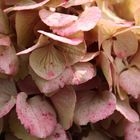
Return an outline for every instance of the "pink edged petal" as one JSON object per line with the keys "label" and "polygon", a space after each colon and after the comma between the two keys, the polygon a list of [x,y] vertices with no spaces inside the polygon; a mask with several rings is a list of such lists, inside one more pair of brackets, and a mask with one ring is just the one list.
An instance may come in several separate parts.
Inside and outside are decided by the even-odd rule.
{"label": "pink edged petal", "polygon": [[130,123],[132,122],[127,122],[126,126],[125,127],[125,140],[139,140],[140,138],[140,122]]}
{"label": "pink edged petal", "polygon": [[25,4],[12,7],[10,7],[4,10],[4,12],[8,13],[12,11],[17,11],[26,10],[30,10],[38,8],[46,4],[49,0],[43,0],[42,2],[38,3],[36,3],[32,1],[29,3],[25,3]]}
{"label": "pink edged petal", "polygon": [[44,35],[57,41],[61,41],[60,42],[72,45],[77,45],[81,43],[82,41],[83,43],[83,38],[68,38],[56,35],[48,32],[42,31],[41,30],[39,31],[38,32]]}
{"label": "pink edged petal", "polygon": [[52,12],[45,9],[41,9],[39,12],[39,15],[41,19],[46,25],[56,27],[62,27],[72,23],[73,22],[79,18],[77,16],[65,14],[56,12]]}
{"label": "pink edged petal", "polygon": [[119,100],[118,98],[116,105],[116,110],[120,112],[123,116],[131,122],[134,123],[134,122],[138,122],[139,120],[139,116],[137,112],[133,109],[132,108],[130,105],[128,100]]}
{"label": "pink edged petal", "polygon": [[68,140],[68,138],[65,131],[63,129],[61,125],[59,124],[58,123],[54,131],[51,135],[51,136],[48,137],[47,140]]}
{"label": "pink edged petal", "polygon": [[73,88],[69,86],[68,86],[66,87],[65,87],[61,89],[52,96],[51,95],[51,100],[57,111],[59,118],[59,122],[63,127],[66,130],[70,128],[72,126],[73,122],[74,111],[76,102],[76,94]]}
{"label": "pink edged petal", "polygon": [[87,8],[80,16],[78,22],[77,20],[77,25],[80,30],[84,31],[88,31],[95,27],[97,23],[101,17],[101,12],[99,8],[94,6]]}
{"label": "pink edged petal", "polygon": [[27,100],[27,96],[26,94],[22,92],[23,93],[18,94],[17,99],[16,106],[16,110],[18,117],[25,128],[29,131],[31,135],[41,138],[45,138],[50,135],[54,130],[56,126],[56,115],[54,110],[50,104],[44,99],[39,96],[35,96]]}
{"label": "pink edged petal", "polygon": [[14,82],[7,79],[8,80],[4,79],[0,79],[0,118],[1,118],[6,115],[6,114],[10,112],[10,111],[14,106],[16,102],[16,98],[15,97],[17,93],[16,88]]}
{"label": "pink edged petal", "polygon": [[15,75],[17,73],[18,69],[18,58],[17,58],[15,50],[13,46],[0,46],[0,72],[6,74],[11,75]]}
{"label": "pink edged petal", "polygon": [[48,80],[43,79],[37,75],[31,70],[30,69],[30,73],[37,86],[42,93],[46,93],[44,94],[47,96],[49,95],[49,93],[57,91],[58,89],[63,88],[65,84],[69,84],[69,81],[71,81],[71,79],[73,76],[73,72],[71,68],[66,68],[61,75],[54,79],[50,80],[46,81]]}
{"label": "pink edged petal", "polygon": [[98,94],[92,91],[85,91],[77,94],[77,102],[75,110],[74,119],[75,123],[81,125],[85,125],[89,122],[95,123],[108,117],[115,111],[116,107],[116,99],[114,95],[110,92],[108,91],[104,91],[104,92],[100,94],[98,92]]}
{"label": "pink edged petal", "polygon": [[131,68],[127,70],[122,72],[119,77],[119,83],[121,88],[130,95],[137,99],[140,95],[140,71],[135,68]]}
{"label": "pink edged petal", "polygon": [[72,24],[68,26],[60,28],[52,28],[53,32],[59,34],[57,35],[67,36],[75,33],[79,31],[88,31],[95,27],[97,23],[101,17],[101,12],[99,8],[94,6],[87,8],[84,12],[83,11],[79,17],[79,19]]}
{"label": "pink edged petal", "polygon": [[[38,138],[30,135],[30,134],[24,127],[21,123],[17,116],[17,114],[15,110],[12,110],[9,116],[8,120],[10,131],[11,132],[13,132],[11,133],[19,139],[22,140],[41,140]],[[6,140],[10,140],[12,139],[8,139]]]}
{"label": "pink edged petal", "polygon": [[90,63],[88,62],[84,62],[86,63],[76,63],[76,64],[72,66],[73,74],[74,72],[72,80],[70,83],[73,85],[78,85],[88,81],[89,80],[96,76],[96,70],[94,66]]}

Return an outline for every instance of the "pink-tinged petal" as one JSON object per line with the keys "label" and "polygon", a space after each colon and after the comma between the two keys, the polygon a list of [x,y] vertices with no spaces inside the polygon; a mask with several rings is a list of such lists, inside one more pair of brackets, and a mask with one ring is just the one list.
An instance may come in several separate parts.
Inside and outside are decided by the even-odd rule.
{"label": "pink-tinged petal", "polygon": [[128,100],[127,99],[125,100],[119,100],[118,98],[116,105],[116,110],[120,112],[126,119],[133,123],[136,122],[140,121],[139,120],[139,116],[137,112],[133,109],[132,108],[130,105]]}
{"label": "pink-tinged petal", "polygon": [[98,94],[92,91],[84,91],[86,92],[81,92],[77,94],[77,102],[75,110],[74,119],[75,123],[81,125],[85,125],[89,122],[95,123],[108,117],[115,111],[116,107],[116,99],[114,95],[108,91],[104,91],[104,92],[100,94],[98,92]]}
{"label": "pink-tinged petal", "polygon": [[121,88],[130,95],[137,99],[140,95],[140,71],[134,68],[131,68],[127,70],[122,72],[119,77],[119,83]]}
{"label": "pink-tinged petal", "polygon": [[18,58],[17,58],[15,50],[13,46],[1,46],[0,49],[0,72],[6,74],[11,75],[15,75],[17,73],[18,69]]}
{"label": "pink-tinged petal", "polygon": [[58,123],[54,131],[51,135],[51,136],[48,137],[47,140],[68,140],[68,138],[65,131],[63,129],[61,125],[59,124]]}
{"label": "pink-tinged petal", "polygon": [[29,3],[27,2],[22,4],[24,5],[13,6],[15,7],[10,7],[4,10],[4,12],[8,13],[12,11],[16,11],[27,10],[32,10],[40,7],[46,4],[49,0],[43,0],[43,1],[39,3],[35,3],[34,1],[30,1]]}
{"label": "pink-tinged petal", "polygon": [[41,19],[46,25],[56,27],[62,27],[70,24],[79,18],[77,16],[65,14],[56,12],[52,12],[45,9],[41,9],[39,12],[39,15]]}
{"label": "pink-tinged petal", "polygon": [[69,0],[62,5],[62,6],[66,8],[73,6],[84,5],[85,4],[94,2],[96,0]]}
{"label": "pink-tinged petal", "polygon": [[125,138],[123,139],[128,140],[139,140],[140,138],[140,122],[133,123],[129,122],[128,121],[125,127]]}
{"label": "pink-tinged petal", "polygon": [[79,45],[82,41],[83,43],[83,38],[68,38],[56,35],[48,32],[42,31],[37,31],[40,33],[44,35],[57,41],[61,41],[60,42],[72,45]]}
{"label": "pink-tinged petal", "polygon": [[88,31],[95,27],[97,23],[101,17],[101,12],[99,8],[94,6],[87,8],[80,16],[78,22],[77,20],[77,25],[80,30],[84,31]]}
{"label": "pink-tinged petal", "polygon": [[59,76],[64,70],[66,66],[65,58],[64,58],[63,54],[60,53],[58,49],[57,49],[53,46],[51,45],[46,46],[48,47],[42,47],[37,49],[32,52],[29,58],[29,61],[30,65],[34,72],[42,78],[46,80],[51,80]]}
{"label": "pink-tinged petal", "polygon": [[54,79],[50,80],[46,81],[48,80],[43,79],[37,75],[31,70],[30,73],[37,86],[42,93],[45,93],[46,97],[47,95],[48,97],[49,93],[54,92],[61,88],[63,88],[65,84],[69,84],[69,81],[71,81],[71,79],[73,76],[73,72],[71,68],[66,68],[61,75]]}
{"label": "pink-tinged petal", "polygon": [[78,85],[86,82],[96,76],[96,71],[95,67],[90,63],[87,62],[83,63],[76,63],[76,64],[72,66],[73,74],[74,72],[72,80],[69,82],[73,85]]}
{"label": "pink-tinged petal", "polygon": [[60,28],[52,28],[53,32],[59,34],[57,35],[67,36],[75,33],[79,31],[88,31],[94,28],[101,17],[101,12],[99,8],[94,6],[89,8],[87,8],[84,12],[83,11],[79,17],[79,19],[73,23],[68,26]]}
{"label": "pink-tinged petal", "polygon": [[69,129],[72,126],[73,122],[74,111],[76,102],[76,94],[73,88],[68,86],[66,87],[65,87],[62,89],[61,89],[52,96],[51,95],[51,100],[57,111],[59,119],[59,123],[62,125],[65,130]]}
{"label": "pink-tinged petal", "polygon": [[29,131],[31,135],[41,138],[45,138],[50,135],[54,131],[56,124],[56,115],[54,110],[50,104],[44,99],[43,99],[39,96],[35,96],[27,100],[27,96],[26,94],[22,92],[23,93],[18,94],[17,99],[16,106],[16,110],[18,117],[25,128]]}
{"label": "pink-tinged petal", "polygon": [[113,42],[113,49],[116,56],[120,58],[124,58],[132,55],[135,54],[138,48],[138,40],[136,38],[135,34],[133,32],[129,31],[125,32],[116,36],[115,38],[116,38]]}
{"label": "pink-tinged petal", "polygon": [[1,118],[6,115],[6,114],[10,112],[10,110],[14,107],[16,100],[16,98],[15,97],[17,92],[16,89],[14,82],[7,79],[8,80],[4,79],[0,79],[0,118]]}
{"label": "pink-tinged petal", "polygon": [[[40,140],[40,139],[31,135],[24,127],[21,123],[17,116],[17,114],[15,110],[12,110],[9,116],[8,120],[10,131],[11,132],[13,132],[11,133],[19,139],[22,140]],[[8,139],[6,140],[10,140],[12,139]]]}

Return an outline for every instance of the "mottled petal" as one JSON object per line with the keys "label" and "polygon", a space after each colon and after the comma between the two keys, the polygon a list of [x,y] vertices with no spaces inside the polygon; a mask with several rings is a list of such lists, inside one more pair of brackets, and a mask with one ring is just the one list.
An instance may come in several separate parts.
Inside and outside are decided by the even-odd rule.
{"label": "mottled petal", "polygon": [[45,9],[41,9],[39,12],[39,15],[41,19],[46,25],[56,27],[62,27],[72,23],[73,22],[79,18],[77,16],[65,14],[56,12],[52,12]]}
{"label": "mottled petal", "polygon": [[39,96],[35,96],[27,100],[27,96],[26,94],[22,92],[23,93],[18,94],[17,99],[16,105],[16,109],[17,115],[21,122],[24,126],[31,134],[32,135],[41,138],[45,138],[50,135],[54,131],[56,124],[56,115],[53,108],[52,107],[47,101]]}
{"label": "mottled petal", "polygon": [[129,122],[128,121],[125,127],[125,140],[139,140],[140,138],[140,122],[133,123]]}
{"label": "mottled petal", "polygon": [[106,118],[111,115],[115,111],[116,105],[116,99],[114,95],[108,91],[105,91],[101,94],[90,91],[84,91],[86,92],[82,92],[78,93],[77,98],[77,102],[75,110],[74,119],[75,123],[81,125],[85,125],[89,122],[95,123]]}

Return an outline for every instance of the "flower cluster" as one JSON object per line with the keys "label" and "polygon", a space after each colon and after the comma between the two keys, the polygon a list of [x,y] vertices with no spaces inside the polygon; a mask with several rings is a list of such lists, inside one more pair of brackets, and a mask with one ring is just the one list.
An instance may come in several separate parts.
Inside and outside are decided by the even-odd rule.
{"label": "flower cluster", "polygon": [[117,140],[121,139],[130,140],[140,140],[140,122],[139,118],[140,112],[140,50],[139,46],[140,34],[140,1],[138,0],[53,0],[0,0],[0,135],[0,139],[9,140],[77,140]]}

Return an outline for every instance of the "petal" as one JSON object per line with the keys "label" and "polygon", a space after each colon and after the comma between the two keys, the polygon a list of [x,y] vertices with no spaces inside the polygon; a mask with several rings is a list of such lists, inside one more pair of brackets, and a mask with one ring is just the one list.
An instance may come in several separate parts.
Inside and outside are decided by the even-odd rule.
{"label": "petal", "polygon": [[131,61],[131,65],[133,66],[133,65],[140,69],[140,50],[139,48],[136,54],[135,54]]}
{"label": "petal", "polygon": [[138,98],[140,95],[140,71],[134,68],[131,68],[121,73],[119,78],[120,88],[121,86],[123,90],[127,92],[127,93],[135,98]]}
{"label": "petal", "polygon": [[128,32],[125,32],[116,36],[116,39],[113,43],[113,49],[117,57],[124,58],[132,55],[135,54],[138,48],[138,42],[134,33],[130,31],[126,31]]}
{"label": "petal", "polygon": [[52,28],[54,33],[56,33],[63,36],[67,36],[75,33],[79,31],[88,31],[95,27],[97,23],[101,17],[101,12],[99,8],[94,6],[88,8],[83,12],[82,12],[78,20],[76,21],[72,24],[68,26],[60,28]]}
{"label": "petal", "polygon": [[72,23],[73,22],[79,18],[77,16],[65,14],[56,12],[52,12],[45,9],[41,9],[39,12],[39,15],[41,19],[46,25],[56,27],[62,27]]}
{"label": "petal", "polygon": [[50,43],[48,39],[48,37],[41,35],[40,36],[36,44],[29,48],[17,53],[17,55],[20,55],[29,53],[36,49],[40,47],[46,46]]}
{"label": "petal", "polygon": [[43,99],[39,96],[35,96],[31,98],[26,101],[27,100],[27,96],[26,94],[22,92],[23,93],[18,94],[17,99],[16,106],[16,110],[18,117],[25,128],[29,131],[31,135],[41,138],[45,138],[51,134],[54,130],[56,125],[56,115],[53,108],[52,107],[45,99]]}
{"label": "petal", "polygon": [[74,119],[75,123],[81,125],[85,125],[89,122],[95,123],[108,117],[113,113],[116,107],[116,100],[114,95],[108,91],[104,91],[101,95],[95,93],[91,91],[84,91],[86,92],[82,92],[78,93],[77,98],[77,102],[75,110]]}
{"label": "petal", "polygon": [[43,79],[37,75],[31,70],[30,69],[30,73],[37,86],[42,93],[45,93],[46,97],[47,96],[51,93],[57,91],[59,89],[64,87],[66,85],[64,84],[69,84],[69,81],[70,83],[72,76],[73,78],[73,72],[71,68],[66,68],[61,75],[55,78],[56,79],[48,80],[48,81],[44,79]]}
{"label": "petal", "polygon": [[90,52],[92,53],[86,53],[84,57],[79,61],[82,62],[87,62],[93,59],[100,54],[98,53],[100,52],[92,52],[94,53]]}
{"label": "petal", "polygon": [[4,35],[0,34],[0,46],[10,46],[11,45],[11,41],[9,37],[9,36]]}
{"label": "petal", "polygon": [[29,1],[31,0],[23,2],[22,1],[21,5],[13,6],[15,7],[10,7],[4,10],[4,12],[8,13],[12,11],[16,11],[27,10],[32,10],[40,7],[46,4],[49,0],[43,0],[43,1],[39,3],[35,3],[34,1]]}
{"label": "petal", "polygon": [[65,44],[62,44],[58,43],[58,47],[57,47],[60,52],[64,55],[66,61],[66,65],[69,66],[70,66],[78,62],[85,56],[87,47],[85,43],[82,43],[76,46],[69,45]]}
{"label": "petal", "polygon": [[87,62],[83,63],[76,63],[76,64],[72,66],[73,72],[73,74],[74,72],[73,77],[70,83],[73,85],[78,85],[86,82],[96,76],[96,71],[95,67],[90,63]]}
{"label": "petal", "polygon": [[[15,136],[19,139],[26,140],[39,140],[39,139],[35,137],[30,135],[29,132],[27,132],[23,125],[22,125],[20,121],[17,117],[17,115],[14,109],[10,114],[9,121],[9,126],[11,131],[14,135]],[[9,140],[11,140],[10,138]]]}
{"label": "petal", "polygon": [[103,73],[108,83],[109,87],[112,87],[113,81],[112,82],[112,77],[111,64],[109,60],[104,52],[101,52],[99,56],[99,63]]}
{"label": "petal", "polygon": [[18,48],[19,46],[20,50],[23,49],[24,49],[30,46],[31,44],[32,46],[32,43],[35,37],[33,33],[33,29],[37,21],[38,19],[39,21],[39,16],[36,15],[38,14],[37,11],[33,11],[29,10],[27,11],[20,11],[16,12],[15,24],[17,39]]}
{"label": "petal", "polygon": [[17,92],[16,89],[14,82],[7,79],[8,80],[4,79],[0,79],[0,118],[1,118],[7,114],[14,106],[16,101],[15,97]]}
{"label": "petal", "polygon": [[48,80],[50,80],[56,78],[58,76],[64,71],[65,67],[65,61],[64,57],[54,46],[48,45],[47,47],[39,48],[33,51],[31,54],[29,59],[30,65],[34,72],[42,78]]}
{"label": "petal", "polygon": [[48,137],[47,140],[68,140],[68,138],[65,131],[63,129],[61,125],[59,124],[58,123],[54,131],[51,135],[51,136]]}
{"label": "petal", "polygon": [[61,41],[60,42],[72,45],[77,45],[81,43],[82,41],[83,43],[83,38],[68,38],[56,35],[48,32],[42,31],[41,30],[39,31],[38,32],[44,35],[57,41]]}
{"label": "petal", "polygon": [[6,74],[11,75],[15,75],[17,73],[18,69],[18,61],[15,50],[13,46],[0,46],[0,72]]}
{"label": "petal", "polygon": [[56,93],[54,94],[56,95],[51,96],[51,100],[57,111],[59,118],[59,122],[63,127],[66,131],[68,129],[72,126],[73,120],[74,112],[76,101],[76,95],[74,89],[71,87],[63,87],[65,88],[61,89]]}
{"label": "petal", "polygon": [[129,122],[128,122],[125,127],[125,140],[139,140],[140,138],[140,122],[133,123]]}
{"label": "petal", "polygon": [[10,32],[9,25],[9,23],[7,15],[0,9],[0,33],[7,34]]}
{"label": "petal", "polygon": [[116,106],[116,110],[120,112],[125,118],[129,120],[129,121],[135,123],[133,122],[138,122],[139,120],[139,116],[135,110],[133,109],[132,108],[130,105],[128,100],[127,99],[125,100],[119,100],[118,98]]}

